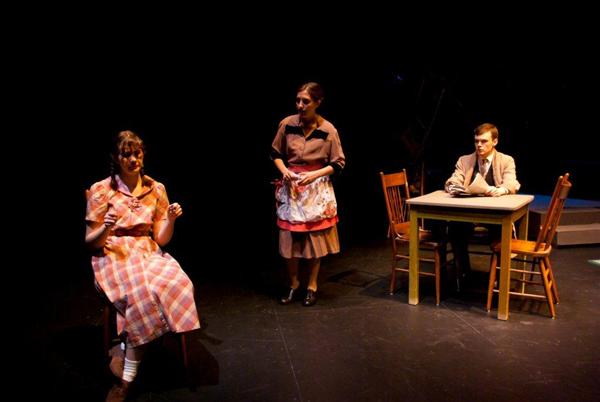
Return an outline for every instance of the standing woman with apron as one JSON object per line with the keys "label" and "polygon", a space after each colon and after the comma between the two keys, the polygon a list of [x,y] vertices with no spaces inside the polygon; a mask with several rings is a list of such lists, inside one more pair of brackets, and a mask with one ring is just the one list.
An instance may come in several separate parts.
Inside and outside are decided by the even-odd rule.
{"label": "standing woman with apron", "polygon": [[276,190],[277,222],[279,229],[279,252],[286,262],[289,279],[289,289],[280,300],[280,304],[289,304],[299,298],[299,271],[301,262],[305,263],[309,276],[306,293],[301,304],[312,307],[317,301],[318,276],[321,258],[328,254],[338,253],[340,249],[336,224],[338,220],[336,199],[329,175],[339,174],[345,165],[345,158],[337,130],[332,124],[316,112],[323,99],[323,91],[319,83],[309,82],[299,87],[296,97],[296,108],[298,113],[284,118],[279,124],[278,129],[272,144],[272,160],[282,176],[277,182]]}

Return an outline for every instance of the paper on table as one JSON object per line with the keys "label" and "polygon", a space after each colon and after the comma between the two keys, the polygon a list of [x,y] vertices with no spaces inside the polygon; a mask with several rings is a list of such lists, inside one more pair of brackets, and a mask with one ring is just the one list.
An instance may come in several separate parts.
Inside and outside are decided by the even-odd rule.
{"label": "paper on table", "polygon": [[485,180],[480,174],[481,173],[476,173],[476,176],[472,183],[463,191],[457,192],[452,195],[464,196],[484,194],[488,190],[489,186]]}
{"label": "paper on table", "polygon": [[482,174],[477,173],[475,178],[472,183],[471,183],[467,189],[468,192],[472,194],[481,194],[485,193],[490,186],[488,184],[485,180],[481,175]]}

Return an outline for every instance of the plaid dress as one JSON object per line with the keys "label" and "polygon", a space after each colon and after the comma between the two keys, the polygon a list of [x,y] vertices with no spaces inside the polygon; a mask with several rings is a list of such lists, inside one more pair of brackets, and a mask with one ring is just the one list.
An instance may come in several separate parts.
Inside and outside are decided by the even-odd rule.
{"label": "plaid dress", "polygon": [[92,264],[96,281],[117,310],[117,330],[120,335],[124,330],[129,343],[133,346],[145,344],[169,331],[178,332],[190,331],[200,327],[199,319],[194,300],[194,291],[193,284],[175,259],[161,249],[151,236],[154,221],[166,218],[169,203],[165,188],[162,184],[145,176],[149,183],[144,186],[143,193],[135,197],[131,195],[128,189],[117,175],[118,188],[115,192],[110,186],[110,177],[93,185],[87,205],[86,221],[103,222],[104,215],[110,210],[115,212],[119,218],[112,228],[108,238],[112,244],[95,253],[92,257]]}

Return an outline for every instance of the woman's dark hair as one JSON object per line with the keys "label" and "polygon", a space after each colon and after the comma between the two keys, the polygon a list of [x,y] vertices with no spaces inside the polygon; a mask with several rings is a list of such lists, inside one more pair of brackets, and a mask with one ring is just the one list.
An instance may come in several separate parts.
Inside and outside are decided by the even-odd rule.
{"label": "woman's dark hair", "polygon": [[307,91],[313,101],[322,101],[324,97],[324,92],[320,84],[319,84],[315,82],[309,82],[302,85],[298,88],[297,92]]}

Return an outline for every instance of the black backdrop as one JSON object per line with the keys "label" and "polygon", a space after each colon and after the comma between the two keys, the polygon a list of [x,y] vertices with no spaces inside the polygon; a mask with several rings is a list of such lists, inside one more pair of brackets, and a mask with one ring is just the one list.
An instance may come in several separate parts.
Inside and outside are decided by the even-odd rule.
{"label": "black backdrop", "polygon": [[[384,237],[386,217],[377,172],[406,168],[414,176],[423,158],[426,169],[426,190],[438,189],[449,175],[458,156],[472,151],[472,128],[486,120],[500,127],[499,150],[515,156],[523,193],[549,193],[558,174],[572,172],[574,198],[599,198],[594,184],[599,170],[597,152],[590,142],[597,130],[595,122],[598,65],[590,53],[565,41],[555,47],[492,50],[475,46],[467,51],[441,47],[434,49],[402,40],[378,46],[363,42],[341,48],[330,42],[317,45],[313,54],[301,46],[262,47],[255,37],[217,42],[204,39],[175,40],[171,37],[145,36],[140,33],[106,42],[99,38],[76,44],[70,35],[43,43],[33,51],[32,65],[25,69],[18,103],[29,106],[15,115],[32,134],[19,140],[19,147],[34,147],[31,159],[36,169],[36,194],[43,195],[43,206],[54,218],[51,233],[57,233],[57,242],[42,241],[46,262],[36,266],[49,281],[65,281],[72,275],[92,276],[84,246],[84,189],[108,175],[108,154],[111,140],[117,131],[130,128],[140,133],[147,143],[146,172],[165,184],[171,199],[184,205],[184,217],[178,221],[175,238],[169,248],[191,275],[221,276],[250,270],[252,265],[276,270],[279,265],[271,181],[276,175],[268,154],[279,119],[294,112],[295,91],[299,84],[314,79],[322,84],[327,96],[320,112],[338,127],[347,159],[347,169],[334,181],[339,207],[342,248]],[[67,249],[67,253],[56,262],[55,253]],[[218,257],[219,263],[207,262]]]}

